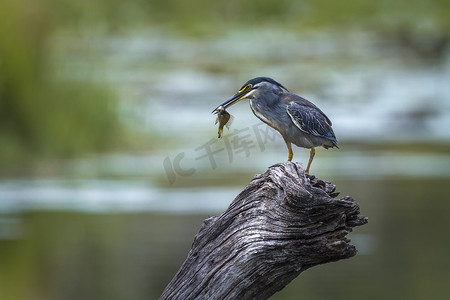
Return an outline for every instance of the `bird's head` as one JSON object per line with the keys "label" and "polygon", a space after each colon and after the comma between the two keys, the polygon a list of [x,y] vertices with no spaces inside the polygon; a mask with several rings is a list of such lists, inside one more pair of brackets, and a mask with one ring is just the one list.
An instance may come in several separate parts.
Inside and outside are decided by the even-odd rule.
{"label": "bird's head", "polygon": [[247,99],[252,99],[258,96],[259,93],[264,93],[271,90],[278,91],[288,90],[285,87],[273,79],[268,77],[256,77],[246,82],[240,89],[237,93],[236,93],[228,100],[219,105],[216,109],[214,109],[212,113],[216,113],[220,110],[218,110],[221,106],[225,109],[242,100]]}

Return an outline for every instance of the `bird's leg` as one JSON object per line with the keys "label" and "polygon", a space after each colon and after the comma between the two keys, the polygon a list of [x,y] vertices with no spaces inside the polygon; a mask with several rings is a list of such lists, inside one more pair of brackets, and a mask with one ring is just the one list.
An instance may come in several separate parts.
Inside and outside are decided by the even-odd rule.
{"label": "bird's leg", "polygon": [[287,146],[289,151],[288,157],[288,161],[292,161],[293,155],[292,146],[291,148],[291,143],[286,143]]}
{"label": "bird's leg", "polygon": [[315,148],[311,148],[310,152],[310,156],[306,171],[305,170],[305,174],[309,174],[309,170],[313,159],[315,155]]}

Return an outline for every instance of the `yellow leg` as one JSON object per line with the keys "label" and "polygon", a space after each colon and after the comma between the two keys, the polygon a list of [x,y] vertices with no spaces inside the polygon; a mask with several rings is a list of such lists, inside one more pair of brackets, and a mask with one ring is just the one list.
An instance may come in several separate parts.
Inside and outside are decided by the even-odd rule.
{"label": "yellow leg", "polygon": [[285,141],[287,147],[289,152],[288,157],[288,161],[292,161],[293,155],[292,147],[290,142]]}
{"label": "yellow leg", "polygon": [[305,170],[305,174],[309,174],[309,170],[313,159],[315,155],[315,148],[311,148],[310,152],[310,156],[306,171]]}

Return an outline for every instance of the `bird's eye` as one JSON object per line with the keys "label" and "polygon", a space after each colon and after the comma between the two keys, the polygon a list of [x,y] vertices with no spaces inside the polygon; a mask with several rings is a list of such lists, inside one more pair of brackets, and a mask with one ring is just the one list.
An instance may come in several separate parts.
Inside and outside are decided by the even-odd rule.
{"label": "bird's eye", "polygon": [[243,92],[248,90],[248,91],[252,89],[253,85],[252,87],[252,84],[249,84],[245,85],[240,91],[239,89],[239,93]]}

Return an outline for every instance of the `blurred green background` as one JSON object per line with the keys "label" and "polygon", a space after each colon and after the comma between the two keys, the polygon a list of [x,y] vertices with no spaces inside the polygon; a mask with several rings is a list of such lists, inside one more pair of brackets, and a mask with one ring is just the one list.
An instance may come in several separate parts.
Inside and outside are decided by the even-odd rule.
{"label": "blurred green background", "polygon": [[[340,150],[318,150],[311,173],[335,183],[343,195],[352,195],[370,221],[349,236],[360,252],[352,259],[312,268],[301,275],[272,299],[449,299],[450,237],[445,230],[450,227],[450,201],[444,188],[450,184],[450,3],[446,1],[376,1],[342,0],[227,1],[135,0],[131,1],[3,0],[0,4],[0,299],[157,299],[184,260],[203,219],[221,213],[255,174],[264,172],[268,166],[286,159],[288,153],[280,136],[253,116],[245,102],[230,108],[236,119],[224,139],[218,140],[211,109],[232,95],[248,79],[258,76],[271,76],[290,90],[316,103],[333,121]],[[309,151],[296,147],[293,159],[306,163]]]}

